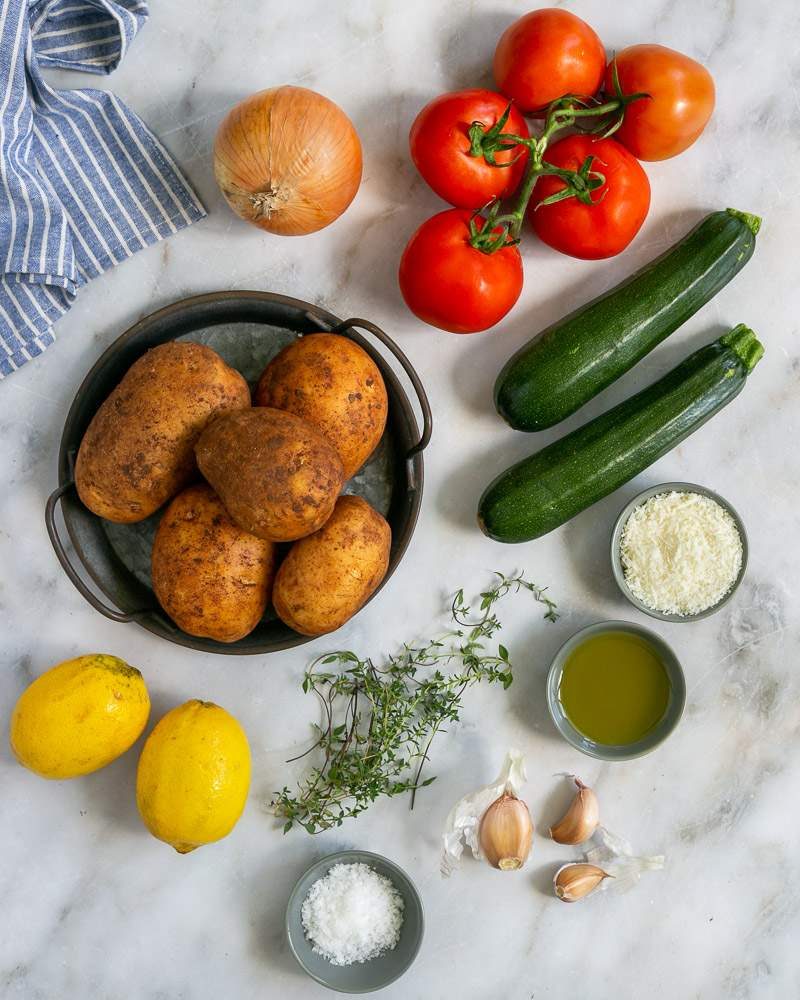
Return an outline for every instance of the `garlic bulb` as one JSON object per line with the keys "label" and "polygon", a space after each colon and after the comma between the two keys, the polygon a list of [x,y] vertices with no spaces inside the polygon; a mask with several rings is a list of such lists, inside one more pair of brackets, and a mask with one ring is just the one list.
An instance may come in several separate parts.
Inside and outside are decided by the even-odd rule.
{"label": "garlic bulb", "polygon": [[464,847],[469,847],[474,857],[480,861],[487,857],[481,842],[481,829],[483,817],[496,801],[508,793],[517,799],[526,779],[524,757],[520,751],[511,748],[506,755],[500,772],[495,781],[468,794],[456,803],[447,817],[442,837],[442,851],[440,867],[443,876],[449,877],[459,865]]}
{"label": "garlic bulb", "polygon": [[554,889],[558,898],[566,902],[577,901],[603,885],[605,879],[612,878],[615,892],[628,890],[638,883],[642,872],[659,870],[664,867],[664,855],[641,857],[634,856],[629,842],[601,826],[593,834],[590,848],[585,852],[585,862],[566,864],[557,871],[554,880]]}
{"label": "garlic bulb", "polygon": [[592,789],[583,784],[579,778],[573,776],[577,791],[569,808],[561,820],[550,829],[550,836],[555,842],[565,845],[576,845],[587,841],[593,834],[599,823],[599,804],[596,796]]}
{"label": "garlic bulb", "polygon": [[501,870],[516,870],[522,867],[530,852],[534,828],[527,805],[512,792],[507,790],[486,810],[481,821],[480,830],[480,846],[488,862],[494,867]]}
{"label": "garlic bulb", "polygon": [[613,877],[602,869],[594,865],[585,863],[570,863],[562,866],[556,873],[554,877],[554,888],[556,896],[564,902],[572,902],[580,900],[595,890],[606,878]]}

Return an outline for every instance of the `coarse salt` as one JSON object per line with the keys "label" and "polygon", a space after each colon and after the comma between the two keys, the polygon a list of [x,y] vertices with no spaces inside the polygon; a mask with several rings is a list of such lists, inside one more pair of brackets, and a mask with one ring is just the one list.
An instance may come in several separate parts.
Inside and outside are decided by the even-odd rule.
{"label": "coarse salt", "polygon": [[340,864],[333,866],[326,875],[314,882],[301,907],[301,923],[315,951],[334,965],[343,966],[367,961],[396,946],[399,940],[403,919],[404,899],[391,880],[363,863]]}
{"label": "coarse salt", "polygon": [[684,616],[697,614],[717,604],[731,590],[740,572],[743,555],[742,541],[736,524],[730,513],[711,498],[697,493],[674,491],[653,496],[634,510],[626,522],[621,535],[620,554],[625,581],[632,594],[647,607],[660,612]]}

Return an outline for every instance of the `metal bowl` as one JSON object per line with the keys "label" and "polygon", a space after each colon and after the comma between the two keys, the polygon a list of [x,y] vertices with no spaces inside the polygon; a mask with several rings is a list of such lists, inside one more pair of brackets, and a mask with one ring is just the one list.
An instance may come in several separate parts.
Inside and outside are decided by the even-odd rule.
{"label": "metal bowl", "polygon": [[[313,864],[298,880],[288,902],[285,921],[288,941],[293,954],[304,971],[319,983],[335,991],[349,993],[366,993],[381,989],[398,979],[413,963],[419,951],[424,933],[424,913],[420,895],[408,875],[397,865],[385,858],[370,852],[351,850],[332,854]],[[404,917],[399,940],[395,948],[367,962],[344,966],[335,966],[314,951],[303,930],[301,918],[302,905],[312,885],[327,874],[334,864],[365,863],[379,874],[390,879],[403,898],[404,904]]]}
{"label": "metal bowl", "polygon": [[[651,487],[638,494],[624,507],[616,521],[611,536],[611,558],[613,575],[620,590],[630,603],[644,613],[655,619],[675,623],[689,622],[701,620],[717,612],[730,600],[738,588],[745,574],[748,560],[748,541],[745,527],[738,513],[726,499],[708,488],[695,484],[683,482],[670,482]],[[708,608],[693,615],[681,615],[662,612],[651,608],[638,599],[627,586],[621,560],[620,548],[622,532],[628,519],[636,508],[654,496],[671,492],[693,492],[710,498],[729,513],[737,528],[742,544],[742,561],[739,573],[731,588],[720,601]]]}
{"label": "metal bowl", "polygon": [[[74,484],[74,465],[80,442],[93,415],[135,361],[149,349],[170,340],[185,338],[208,344],[253,384],[268,361],[285,345],[304,333],[331,331],[347,336],[371,355],[385,379],[389,402],[387,428],[374,457],[347,484],[344,491],[365,496],[387,519],[393,532],[389,564],[382,586],[389,580],[409,545],[419,513],[423,489],[423,451],[431,438],[432,422],[430,407],[421,381],[406,356],[387,334],[366,319],[341,320],[317,305],[259,290],[208,293],[179,301],[141,320],[110,345],[81,383],[66,419],[58,459],[58,487],[48,499],[45,513],[47,529],[57,557],[72,583],[95,609],[116,622],[134,622],[161,638],[196,650],[226,654],[262,654],[291,647],[310,641],[281,622],[270,608],[253,633],[231,644],[192,636],[180,630],[160,609],[150,582],[150,550],[161,511],[139,524],[117,525],[99,518],[80,503]],[[398,377],[384,355],[355,328],[371,333],[395,358],[412,384],[420,407],[423,428],[420,433],[412,405]],[[58,503],[79,566],[74,564],[55,522]],[[99,598],[85,578],[91,579],[106,600]]]}
{"label": "metal bowl", "polygon": [[[619,761],[633,759],[649,753],[662,743],[674,730],[682,716],[686,697],[685,677],[677,656],[668,644],[656,633],[636,623],[613,620],[589,625],[571,636],[556,653],[547,676],[546,691],[549,712],[558,731],[573,747],[594,758],[609,761]],[[564,665],[575,648],[592,636],[610,632],[626,632],[641,637],[651,644],[660,656],[670,680],[670,699],[662,719],[639,741],[629,744],[601,744],[590,739],[574,727],[564,712],[559,697],[559,691]]]}

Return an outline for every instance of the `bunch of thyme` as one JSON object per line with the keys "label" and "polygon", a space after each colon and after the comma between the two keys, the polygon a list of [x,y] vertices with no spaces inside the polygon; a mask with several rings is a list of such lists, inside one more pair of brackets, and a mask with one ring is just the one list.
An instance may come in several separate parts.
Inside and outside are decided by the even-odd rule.
{"label": "bunch of thyme", "polygon": [[[314,691],[321,703],[324,723],[317,725],[318,739],[295,761],[318,749],[322,759],[299,784],[295,794],[286,787],[271,801],[276,814],[285,818],[284,833],[297,824],[313,834],[342,824],[345,818],[361,814],[376,798],[411,793],[411,809],[418,789],[431,784],[436,777],[421,777],[434,738],[448,722],[458,722],[462,695],[468,687],[483,681],[500,684],[506,690],[512,682],[512,669],[507,648],[499,644],[496,653],[487,653],[485,644],[502,626],[493,608],[507,593],[525,589],[546,608],[545,619],[556,621],[556,606],[543,589],[525,579],[521,573],[508,576],[497,572],[495,586],[480,595],[480,614],[473,620],[462,589],[455,594],[451,605],[452,629],[424,645],[405,645],[380,666],[347,650],[319,656],[307,670],[302,685],[304,692]],[[338,672],[323,670],[334,665]]]}

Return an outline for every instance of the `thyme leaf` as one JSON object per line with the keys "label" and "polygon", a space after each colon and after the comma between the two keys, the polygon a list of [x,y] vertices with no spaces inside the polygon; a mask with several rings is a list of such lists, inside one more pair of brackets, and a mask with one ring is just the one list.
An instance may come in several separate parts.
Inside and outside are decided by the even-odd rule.
{"label": "thyme leaf", "polygon": [[322,719],[317,740],[296,760],[318,750],[318,759],[294,792],[287,787],[276,793],[271,804],[276,814],[284,818],[284,834],[296,824],[312,834],[341,825],[345,818],[358,816],[380,797],[410,793],[411,809],[418,789],[431,785],[436,776],[421,778],[435,736],[460,718],[462,696],[469,687],[482,682],[498,684],[507,689],[514,680],[508,650],[499,644],[496,653],[487,652],[486,643],[502,628],[494,607],[507,593],[526,590],[545,607],[545,619],[556,621],[556,605],[541,588],[518,573],[507,576],[498,572],[492,587],[479,595],[478,611],[474,616],[460,589],[451,603],[451,626],[443,635],[420,644],[403,644],[400,651],[379,665],[348,650],[323,654],[311,663],[302,681],[302,691],[315,693],[321,705]]}

